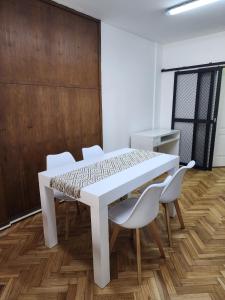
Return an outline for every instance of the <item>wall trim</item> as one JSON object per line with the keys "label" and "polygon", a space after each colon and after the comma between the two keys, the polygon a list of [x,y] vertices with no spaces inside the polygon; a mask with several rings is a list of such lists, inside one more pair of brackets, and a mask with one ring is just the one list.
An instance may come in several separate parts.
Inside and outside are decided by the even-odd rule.
{"label": "wall trim", "polygon": [[21,217],[11,220],[8,224],[3,226],[4,227],[0,227],[0,231],[4,230],[10,227],[14,224],[20,221],[22,221],[22,220],[34,215],[41,212],[42,210],[43,209],[38,209],[36,210],[35,210],[29,213],[24,215]]}

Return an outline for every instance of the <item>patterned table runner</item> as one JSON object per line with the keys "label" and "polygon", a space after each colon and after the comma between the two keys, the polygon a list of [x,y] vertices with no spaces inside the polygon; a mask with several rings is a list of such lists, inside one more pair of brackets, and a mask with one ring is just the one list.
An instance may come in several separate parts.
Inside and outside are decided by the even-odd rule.
{"label": "patterned table runner", "polygon": [[69,172],[52,178],[50,185],[51,187],[60,191],[67,195],[76,199],[80,197],[80,192],[81,188],[85,187],[91,184],[95,183],[115,174],[122,171],[134,166],[144,161],[148,160],[162,154],[154,152],[142,150],[133,150],[133,151],[114,157],[101,161],[95,163]]}

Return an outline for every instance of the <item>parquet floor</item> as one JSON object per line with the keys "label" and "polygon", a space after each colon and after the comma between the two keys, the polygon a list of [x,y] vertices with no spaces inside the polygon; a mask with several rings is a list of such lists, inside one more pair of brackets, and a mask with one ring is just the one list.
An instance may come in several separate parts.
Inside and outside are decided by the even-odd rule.
{"label": "parquet floor", "polygon": [[90,222],[88,211],[84,212],[81,217],[74,217],[71,226],[70,240],[64,241],[64,204],[59,204],[57,208],[57,220],[59,231],[59,245],[51,249],[45,247],[43,241],[42,220],[40,214],[27,219],[0,233],[0,299],[38,300],[53,299],[81,300],[85,299],[104,300],[151,300],[155,299],[172,300],[225,300],[225,167],[208,172],[194,170],[188,173],[185,179],[180,203],[183,213],[186,229],[181,231],[176,217],[172,222],[172,228],[174,245],[172,249],[168,247],[162,211],[158,218],[158,223],[161,229],[167,257],[165,261],[160,259],[158,250],[143,230],[142,260],[143,280],[141,287],[137,285],[136,274],[136,257],[130,239],[129,231],[122,232],[116,243],[114,252],[111,257],[111,283],[103,290],[93,284]]}

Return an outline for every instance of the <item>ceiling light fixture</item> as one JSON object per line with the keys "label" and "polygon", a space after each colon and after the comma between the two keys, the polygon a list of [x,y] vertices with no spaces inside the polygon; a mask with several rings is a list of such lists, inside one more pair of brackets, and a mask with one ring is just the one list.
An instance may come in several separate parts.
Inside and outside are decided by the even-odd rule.
{"label": "ceiling light fixture", "polygon": [[221,0],[194,0],[192,1],[187,1],[180,4],[172,7],[167,10],[166,13],[170,15],[174,15],[188,11],[194,9],[216,2]]}

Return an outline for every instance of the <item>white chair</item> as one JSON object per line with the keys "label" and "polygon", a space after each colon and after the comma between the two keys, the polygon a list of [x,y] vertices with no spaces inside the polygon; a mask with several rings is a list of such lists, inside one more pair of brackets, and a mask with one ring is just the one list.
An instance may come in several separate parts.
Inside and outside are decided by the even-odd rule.
{"label": "white chair", "polygon": [[104,155],[104,151],[102,149],[99,145],[97,145],[87,148],[82,148],[83,159],[86,160],[94,159],[100,157]]}
{"label": "white chair", "polygon": [[[76,162],[74,158],[71,153],[67,152],[63,152],[63,153],[52,155],[47,155],[47,160],[46,158],[47,166],[47,170],[55,168],[62,166],[64,166],[68,164],[72,164]],[[78,213],[80,213],[78,201],[66,195],[59,191],[55,190],[54,191],[54,198],[60,200],[62,200],[68,202],[76,202],[77,209]],[[65,231],[65,238],[67,241],[69,234],[69,224],[70,220],[69,215],[70,209],[70,205],[66,205],[66,212]]]}
{"label": "white chair", "polygon": [[162,203],[165,209],[166,221],[168,234],[169,242],[170,246],[172,246],[172,242],[171,231],[170,222],[169,209],[168,204],[173,203],[175,207],[180,224],[182,229],[184,229],[185,228],[184,223],[180,209],[178,201],[179,196],[180,197],[183,179],[186,172],[188,170],[194,167],[195,165],[195,161],[190,161],[187,166],[181,167],[173,176],[169,176],[167,177],[168,183],[166,187],[164,189],[161,195],[160,199],[160,203]]}
{"label": "white chair", "polygon": [[137,261],[138,279],[139,285],[141,282],[141,260],[140,237],[140,231],[139,229],[147,225],[149,225],[148,227],[152,236],[157,244],[162,257],[165,258],[165,256],[160,237],[156,223],[154,221],[158,214],[159,210],[159,201],[162,191],[166,187],[167,181],[164,182],[157,184],[153,184],[146,188],[139,198],[129,198],[123,201],[116,204],[109,209],[109,219],[115,224],[116,224],[111,237],[110,244],[110,251],[112,250],[117,237],[121,227],[132,229],[136,229],[136,241]]}

